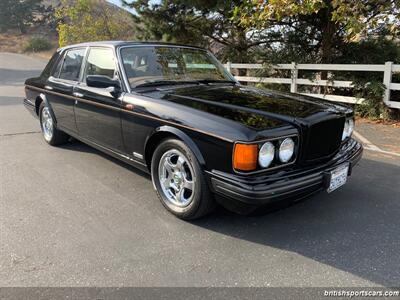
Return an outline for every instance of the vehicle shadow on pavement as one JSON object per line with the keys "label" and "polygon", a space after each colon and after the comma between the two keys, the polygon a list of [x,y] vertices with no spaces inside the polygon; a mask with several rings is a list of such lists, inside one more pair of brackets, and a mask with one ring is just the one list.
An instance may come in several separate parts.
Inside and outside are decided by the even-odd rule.
{"label": "vehicle shadow on pavement", "polygon": [[332,194],[322,193],[288,208],[261,216],[253,217],[245,217],[227,213],[219,212],[207,218],[194,221],[193,224],[228,236],[296,253],[308,258],[368,280],[377,284],[389,287],[398,285],[400,281],[400,185],[400,166],[369,160],[364,158],[355,169],[347,185]]}
{"label": "vehicle shadow on pavement", "polygon": [[109,160],[118,165],[127,169],[140,176],[142,176],[151,180],[151,176],[137,168],[134,167],[113,157],[96,149],[85,144],[77,140],[72,138],[71,141],[64,145],[58,147],[65,150],[84,152],[87,153],[92,153],[100,156],[105,159]]}

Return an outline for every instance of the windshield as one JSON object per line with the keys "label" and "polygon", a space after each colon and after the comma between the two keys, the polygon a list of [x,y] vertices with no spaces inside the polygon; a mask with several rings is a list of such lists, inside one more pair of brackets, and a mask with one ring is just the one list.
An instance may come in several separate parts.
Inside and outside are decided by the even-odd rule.
{"label": "windshield", "polygon": [[121,49],[121,56],[127,78],[131,87],[134,88],[142,86],[162,84],[176,84],[192,82],[230,82],[235,83],[234,79],[216,59],[209,53],[205,50],[181,47],[155,46],[127,47]]}

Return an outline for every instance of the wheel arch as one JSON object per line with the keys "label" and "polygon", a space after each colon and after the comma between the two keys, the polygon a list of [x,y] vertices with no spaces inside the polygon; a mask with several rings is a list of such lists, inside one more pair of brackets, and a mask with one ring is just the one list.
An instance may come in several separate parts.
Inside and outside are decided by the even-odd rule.
{"label": "wheel arch", "polygon": [[49,107],[50,111],[51,114],[55,123],[57,124],[57,120],[54,113],[52,108],[45,94],[41,93],[36,97],[35,104],[35,110],[38,117],[39,117],[39,109],[42,102],[43,102]]}
{"label": "wheel arch", "polygon": [[147,139],[145,145],[145,160],[148,168],[151,169],[151,160],[154,152],[158,144],[163,140],[167,138],[176,138],[184,142],[190,149],[196,157],[201,167],[205,167],[205,161],[203,156],[200,150],[196,144],[186,133],[179,129],[171,126],[161,126],[156,129]]}
{"label": "wheel arch", "polygon": [[35,111],[37,116],[39,116],[39,109],[41,104],[44,100],[41,95],[39,95],[36,97],[35,104]]}

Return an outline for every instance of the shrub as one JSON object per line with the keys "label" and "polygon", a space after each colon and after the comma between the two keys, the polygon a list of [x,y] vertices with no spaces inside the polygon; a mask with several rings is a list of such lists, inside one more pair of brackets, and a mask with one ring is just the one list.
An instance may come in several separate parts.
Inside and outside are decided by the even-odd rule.
{"label": "shrub", "polygon": [[384,104],[383,99],[383,95],[385,91],[385,86],[382,82],[374,80],[370,82],[363,82],[363,80],[358,81],[356,80],[352,82],[354,86],[357,90],[357,98],[365,98],[364,102],[356,106],[356,113],[362,117],[373,119],[394,120],[399,120],[399,114],[397,110],[391,109]]}
{"label": "shrub", "polygon": [[41,37],[33,37],[31,38],[30,38],[26,45],[24,49],[25,52],[38,52],[45,51],[49,50],[53,48],[53,46],[51,42],[45,38]]}

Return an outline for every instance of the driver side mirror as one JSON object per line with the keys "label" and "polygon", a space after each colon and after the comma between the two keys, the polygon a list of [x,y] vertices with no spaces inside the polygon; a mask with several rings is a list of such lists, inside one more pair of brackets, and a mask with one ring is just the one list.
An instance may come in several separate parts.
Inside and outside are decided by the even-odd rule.
{"label": "driver side mirror", "polygon": [[111,79],[110,77],[102,75],[88,75],[87,77],[86,75],[86,80],[87,86],[91,87],[102,88],[106,88],[110,90],[111,95],[118,98],[121,92],[121,88],[119,80],[115,79]]}

